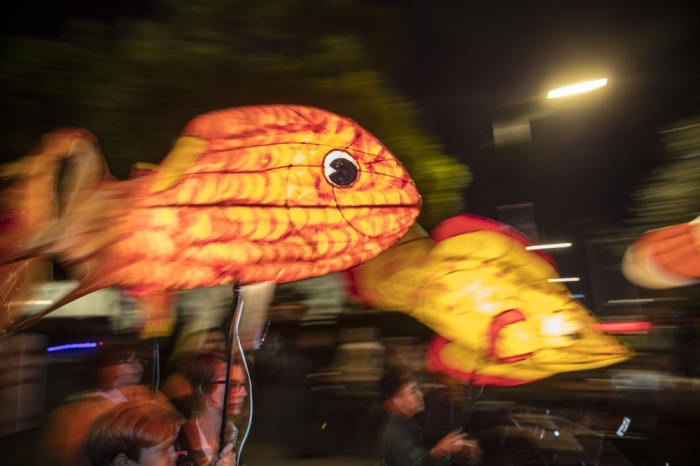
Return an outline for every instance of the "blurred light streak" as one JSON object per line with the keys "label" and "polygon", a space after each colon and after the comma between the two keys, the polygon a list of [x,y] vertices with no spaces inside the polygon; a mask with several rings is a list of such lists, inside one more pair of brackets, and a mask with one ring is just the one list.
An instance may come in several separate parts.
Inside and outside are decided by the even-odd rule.
{"label": "blurred light streak", "polygon": [[565,278],[554,278],[548,279],[548,282],[554,283],[567,282],[576,282],[580,281],[580,277],[567,277]]}
{"label": "blurred light streak", "polygon": [[605,86],[607,83],[607,79],[600,79],[596,80],[588,81],[556,89],[548,92],[547,97],[550,98],[555,98],[562,97],[585,92],[598,88]]}
{"label": "blurred light streak", "polygon": [[531,141],[531,131],[529,119],[525,118],[526,119],[519,119],[503,121],[493,121],[493,131],[494,145],[499,146],[527,142]]}
{"label": "blurred light streak", "polygon": [[594,328],[609,333],[614,333],[618,334],[623,333],[646,333],[650,331],[652,327],[652,322],[648,321],[612,321],[610,322],[604,322],[593,325]]}
{"label": "blurred light streak", "polygon": [[[94,348],[98,346],[97,342],[86,342],[84,343],[78,343],[62,345],[50,347],[46,348],[48,352],[53,352],[67,350],[71,349],[88,348]],[[102,342],[99,343],[101,345]]]}
{"label": "blurred light streak", "polygon": [[538,245],[528,246],[524,249],[529,250],[552,249],[558,248],[562,248],[571,247],[573,243],[558,243],[548,244]]}
{"label": "blurred light streak", "polygon": [[575,299],[582,299],[586,297],[586,295],[584,294],[573,294],[569,296]]}
{"label": "blurred light streak", "polygon": [[606,303],[611,304],[628,304],[645,303],[649,303],[654,302],[654,299],[617,299],[615,300],[610,300]]}

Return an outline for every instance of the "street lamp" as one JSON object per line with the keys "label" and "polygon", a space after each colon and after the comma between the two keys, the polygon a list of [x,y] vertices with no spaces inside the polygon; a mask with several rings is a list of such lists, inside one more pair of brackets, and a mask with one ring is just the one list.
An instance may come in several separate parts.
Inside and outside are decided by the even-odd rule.
{"label": "street lamp", "polygon": [[590,91],[594,89],[602,87],[607,84],[607,79],[599,79],[575,84],[559,88],[548,92],[547,98],[557,98],[571,95]]}
{"label": "street lamp", "polygon": [[564,248],[571,247],[573,243],[565,242],[567,243],[563,243],[545,244],[528,246],[524,249],[529,250],[534,250],[551,249]]}
{"label": "street lamp", "polygon": [[[534,103],[544,101],[544,97],[541,93],[539,96],[527,98],[522,100],[509,102],[498,107],[501,109],[508,107],[515,108],[520,110],[520,115],[512,116],[509,118],[502,118],[492,121],[492,133],[495,146],[501,146],[531,141],[531,121],[542,119],[548,114],[541,104],[539,109],[530,109],[523,114],[522,107],[526,104],[530,106]],[[607,79],[596,79],[598,80],[587,81],[559,88],[548,92],[545,96],[549,99],[565,97],[590,91],[607,85]]]}

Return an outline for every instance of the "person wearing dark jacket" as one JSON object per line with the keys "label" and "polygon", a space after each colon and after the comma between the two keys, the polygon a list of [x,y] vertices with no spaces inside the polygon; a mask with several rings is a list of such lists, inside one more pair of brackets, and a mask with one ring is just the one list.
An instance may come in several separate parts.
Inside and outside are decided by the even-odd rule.
{"label": "person wearing dark jacket", "polygon": [[429,450],[423,446],[423,434],[421,426],[415,421],[414,416],[425,408],[423,396],[411,370],[403,367],[396,367],[390,369],[385,373],[380,382],[383,399],[382,406],[389,416],[384,428],[381,438],[381,452],[383,464],[387,466],[422,466],[445,465],[450,464],[451,456],[463,448],[466,435],[457,430],[449,433],[441,439]]}

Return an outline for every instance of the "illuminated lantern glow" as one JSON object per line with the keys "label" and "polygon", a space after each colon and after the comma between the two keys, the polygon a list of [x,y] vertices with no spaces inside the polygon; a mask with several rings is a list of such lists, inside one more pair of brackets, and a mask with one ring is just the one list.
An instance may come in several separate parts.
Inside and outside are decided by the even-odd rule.
{"label": "illuminated lantern glow", "polygon": [[626,251],[622,263],[622,272],[629,281],[640,287],[651,289],[664,289],[694,285],[700,281],[700,216],[691,222],[670,226],[647,232],[630,245]]}
{"label": "illuminated lantern glow", "polygon": [[379,309],[404,312],[422,322],[437,334],[428,346],[426,361],[429,370],[442,372],[472,383],[499,386],[517,385],[538,380],[563,372],[600,368],[629,359],[634,352],[619,339],[600,330],[598,320],[580,303],[572,298],[564,284],[548,280],[558,277],[553,259],[541,251],[528,251],[531,241],[512,228],[489,219],[466,214],[445,221],[436,228],[432,238],[416,225],[394,246],[377,257],[351,270],[353,289],[365,303]]}
{"label": "illuminated lantern glow", "polygon": [[[30,233],[40,230],[57,219],[58,209],[54,193],[60,167],[59,160],[70,148],[67,138],[63,139],[48,137],[43,140],[40,154],[33,153],[5,166],[0,166],[0,331],[21,316],[21,304],[29,298],[32,284],[50,279],[51,266],[50,261],[43,257],[34,257],[27,260],[3,264],[8,259],[20,253]],[[90,138],[86,132],[74,132],[75,139]]]}
{"label": "illuminated lantern glow", "polygon": [[271,105],[220,110],[202,115],[188,123],[173,148],[158,167],[138,167],[132,180],[118,181],[109,175],[93,136],[65,131],[46,136],[49,142],[72,148],[49,154],[40,148],[37,155],[51,168],[67,157],[80,172],[72,178],[80,181],[63,194],[65,214],[58,219],[23,231],[26,240],[0,258],[5,265],[36,257],[55,257],[81,284],[68,295],[39,314],[43,315],[92,291],[111,286],[129,289],[143,300],[167,305],[164,293],[233,283],[289,282],[341,271],[374,257],[395,243],[412,226],[420,211],[421,199],[408,173],[384,145],[352,120],[312,107]]}

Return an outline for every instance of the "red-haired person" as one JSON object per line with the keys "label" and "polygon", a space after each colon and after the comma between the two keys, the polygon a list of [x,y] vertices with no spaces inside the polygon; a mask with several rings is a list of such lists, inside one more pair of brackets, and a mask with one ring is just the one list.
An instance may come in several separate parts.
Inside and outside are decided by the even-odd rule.
{"label": "red-haired person", "polygon": [[44,456],[42,461],[49,461],[56,466],[84,466],[86,462],[84,443],[88,432],[93,422],[102,414],[124,402],[152,401],[167,409],[175,410],[162,393],[153,391],[148,387],[140,384],[143,373],[143,360],[134,346],[118,344],[99,347],[91,358],[91,374],[93,381],[90,391],[71,396],[68,402],[54,409],[49,417],[42,437],[41,448]]}
{"label": "red-haired person", "polygon": [[179,413],[149,402],[125,402],[116,406],[99,417],[92,426],[88,434],[87,443],[87,450],[92,466],[161,466],[174,465],[177,455],[174,446],[175,440],[184,419]]}

